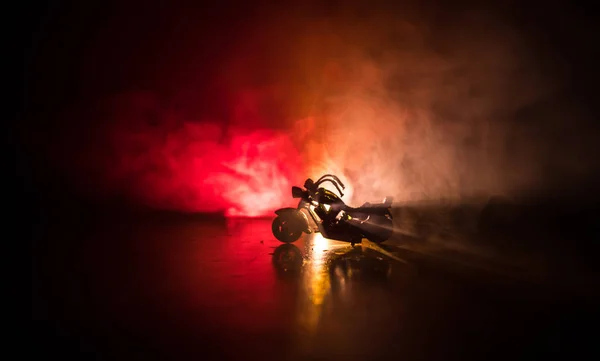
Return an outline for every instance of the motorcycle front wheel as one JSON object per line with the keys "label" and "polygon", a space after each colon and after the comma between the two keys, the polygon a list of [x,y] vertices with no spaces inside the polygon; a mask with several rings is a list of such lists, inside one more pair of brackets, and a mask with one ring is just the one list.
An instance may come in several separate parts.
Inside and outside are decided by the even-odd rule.
{"label": "motorcycle front wheel", "polygon": [[302,230],[295,230],[290,223],[290,221],[281,216],[277,216],[272,223],[272,232],[276,239],[284,243],[291,243],[299,239],[302,234]]}

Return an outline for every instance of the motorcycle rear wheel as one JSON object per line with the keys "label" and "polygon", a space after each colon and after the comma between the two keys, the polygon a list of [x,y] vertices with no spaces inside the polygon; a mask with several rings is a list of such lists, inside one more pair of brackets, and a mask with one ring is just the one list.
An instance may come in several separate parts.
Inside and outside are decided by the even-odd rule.
{"label": "motorcycle rear wheel", "polygon": [[276,239],[284,243],[290,243],[294,242],[299,239],[302,234],[302,231],[295,230],[291,228],[290,222],[281,216],[277,216],[272,223],[272,232]]}

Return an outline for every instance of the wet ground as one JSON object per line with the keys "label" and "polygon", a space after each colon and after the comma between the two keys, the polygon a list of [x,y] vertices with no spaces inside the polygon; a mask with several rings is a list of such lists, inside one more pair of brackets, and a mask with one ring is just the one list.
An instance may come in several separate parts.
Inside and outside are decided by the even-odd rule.
{"label": "wet ground", "polygon": [[235,359],[300,360],[313,359],[352,360],[545,359],[556,355],[569,356],[595,351],[589,342],[596,335],[592,313],[596,306],[593,301],[568,290],[546,285],[534,284],[407,250],[395,239],[383,248],[366,242],[353,248],[348,244],[326,240],[319,236],[307,236],[293,245],[282,245],[270,234],[270,220],[215,220],[113,222],[74,226],[67,220],[39,228],[33,245],[32,314],[32,350],[63,358],[72,357],[83,360],[178,360]]}

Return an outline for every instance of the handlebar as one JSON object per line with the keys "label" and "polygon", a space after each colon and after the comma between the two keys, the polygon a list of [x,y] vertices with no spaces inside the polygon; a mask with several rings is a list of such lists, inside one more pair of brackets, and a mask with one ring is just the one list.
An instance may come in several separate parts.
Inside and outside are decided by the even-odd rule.
{"label": "handlebar", "polygon": [[[337,176],[330,174],[325,174],[314,183],[317,185],[325,181],[329,181],[335,184],[332,180],[326,178],[330,177],[334,179],[336,183],[340,185],[342,189],[345,189],[345,186]],[[336,184],[336,188],[337,188],[337,184]]]}
{"label": "handlebar", "polygon": [[[315,182],[315,186],[317,186],[322,183],[327,182],[327,181],[332,183],[338,191],[341,197],[342,195],[342,198],[344,194],[343,194],[338,185],[336,182],[330,179],[321,179],[323,180],[319,180],[316,184]],[[343,185],[342,186],[343,188]]]}

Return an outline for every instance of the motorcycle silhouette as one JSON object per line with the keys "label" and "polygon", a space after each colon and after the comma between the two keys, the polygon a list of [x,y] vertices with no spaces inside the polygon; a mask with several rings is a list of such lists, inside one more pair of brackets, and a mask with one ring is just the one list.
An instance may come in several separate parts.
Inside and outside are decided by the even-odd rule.
{"label": "motorcycle silhouette", "polygon": [[[310,234],[316,232],[320,232],[324,238],[341,241],[348,242],[353,246],[365,238],[374,243],[380,243],[389,239],[393,233],[393,219],[390,209],[394,198],[387,196],[382,203],[366,203],[359,207],[355,208],[348,206],[342,201],[344,185],[335,175],[325,174],[315,182],[309,178],[304,182],[304,189],[296,186],[292,186],[292,197],[301,199],[296,208],[288,207],[279,209],[274,213],[277,215],[272,224],[273,235],[280,241],[286,243],[292,243],[299,239],[303,233]],[[339,197],[334,192],[319,186],[327,181],[333,184],[339,193]]]}

